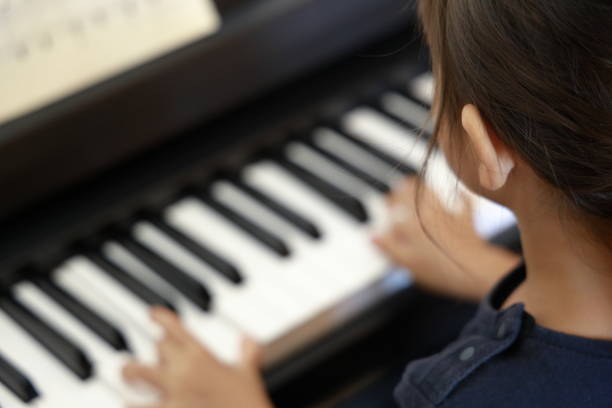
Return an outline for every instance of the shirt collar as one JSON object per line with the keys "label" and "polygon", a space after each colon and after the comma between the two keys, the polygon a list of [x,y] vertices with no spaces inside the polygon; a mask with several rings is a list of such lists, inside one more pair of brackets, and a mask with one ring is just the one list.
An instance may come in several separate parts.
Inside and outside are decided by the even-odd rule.
{"label": "shirt collar", "polygon": [[520,336],[526,314],[522,304],[515,304],[501,311],[500,307],[508,297],[525,278],[524,268],[518,268],[500,282],[481,303],[475,316],[465,328],[459,339],[449,345],[446,349],[430,358],[413,363],[405,374],[410,380],[404,381],[405,386],[398,387],[397,394],[400,398],[411,398],[411,385],[417,387],[425,398],[435,405],[442,403],[458,384],[484,363],[513,345]]}
{"label": "shirt collar", "polygon": [[476,334],[491,338],[500,338],[509,335],[516,336],[521,330],[524,317],[531,323],[533,319],[525,313],[524,303],[516,303],[505,309],[500,309],[508,298],[526,278],[525,266],[522,265],[510,273],[498,283],[480,304],[478,310],[474,319],[464,328],[463,333],[467,335]]}

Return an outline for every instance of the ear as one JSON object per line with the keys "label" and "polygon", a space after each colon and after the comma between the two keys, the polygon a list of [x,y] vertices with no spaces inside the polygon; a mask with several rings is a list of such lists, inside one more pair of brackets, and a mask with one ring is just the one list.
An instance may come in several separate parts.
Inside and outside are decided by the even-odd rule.
{"label": "ear", "polygon": [[493,191],[500,189],[506,184],[509,175],[515,166],[515,162],[507,147],[502,143],[492,129],[488,126],[486,122],[475,105],[470,104],[463,106],[462,113],[462,125],[467,135],[478,160],[478,171],[480,184],[484,188]]}

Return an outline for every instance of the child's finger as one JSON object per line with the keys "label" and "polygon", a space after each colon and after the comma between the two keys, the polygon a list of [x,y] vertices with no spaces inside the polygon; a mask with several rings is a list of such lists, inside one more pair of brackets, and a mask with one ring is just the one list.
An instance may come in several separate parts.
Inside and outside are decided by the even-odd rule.
{"label": "child's finger", "polygon": [[413,223],[419,223],[418,219],[410,219],[411,215],[407,214],[405,218],[392,224],[389,229],[385,235],[389,237],[394,241],[399,244],[403,246],[409,245],[410,239],[416,237],[416,232]]}
{"label": "child's finger", "polygon": [[165,333],[165,335],[177,342],[184,342],[191,339],[191,335],[183,325],[178,317],[174,312],[162,307],[153,307],[150,312],[151,318],[154,322],[161,326]]}
{"label": "child's finger", "polygon": [[373,242],[378,248],[395,262],[401,264],[403,253],[406,249],[406,245],[401,243],[396,239],[388,234],[373,237]]}
{"label": "child's finger", "polygon": [[157,342],[157,350],[159,357],[159,363],[163,368],[176,359],[181,352],[185,347],[183,342],[179,342],[172,338],[165,335],[162,339]]}
{"label": "child's finger", "polygon": [[156,404],[152,405],[130,405],[126,407],[128,408],[170,408],[165,404]]}
{"label": "child's finger", "polygon": [[415,176],[406,179],[399,183],[387,197],[387,204],[391,207],[398,205],[405,205],[409,202],[414,202],[414,195],[417,188],[418,178]]}
{"label": "child's finger", "polygon": [[262,358],[262,349],[255,341],[250,338],[245,336],[243,337],[241,346],[242,348],[242,354],[241,359],[239,363],[239,367],[245,371],[249,373],[258,372],[261,364]]}
{"label": "child's finger", "polygon": [[161,392],[165,392],[165,387],[162,374],[154,367],[150,367],[135,363],[128,363],[123,367],[122,374],[124,379],[129,383],[135,384],[136,383],[142,382]]}

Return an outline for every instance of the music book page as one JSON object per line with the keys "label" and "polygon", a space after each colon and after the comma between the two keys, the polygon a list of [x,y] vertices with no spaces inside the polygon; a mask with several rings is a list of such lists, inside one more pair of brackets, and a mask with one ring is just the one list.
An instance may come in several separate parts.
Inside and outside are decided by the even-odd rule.
{"label": "music book page", "polygon": [[216,31],[220,25],[220,18],[212,0],[0,0],[0,124],[36,109],[147,61]]}

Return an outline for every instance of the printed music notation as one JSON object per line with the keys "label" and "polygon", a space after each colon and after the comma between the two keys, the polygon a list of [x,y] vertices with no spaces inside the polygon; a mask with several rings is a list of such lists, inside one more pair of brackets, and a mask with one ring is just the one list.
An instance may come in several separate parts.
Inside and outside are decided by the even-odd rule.
{"label": "printed music notation", "polygon": [[216,31],[220,24],[219,16],[212,0],[0,0],[0,124],[159,56],[197,39],[202,38]]}

